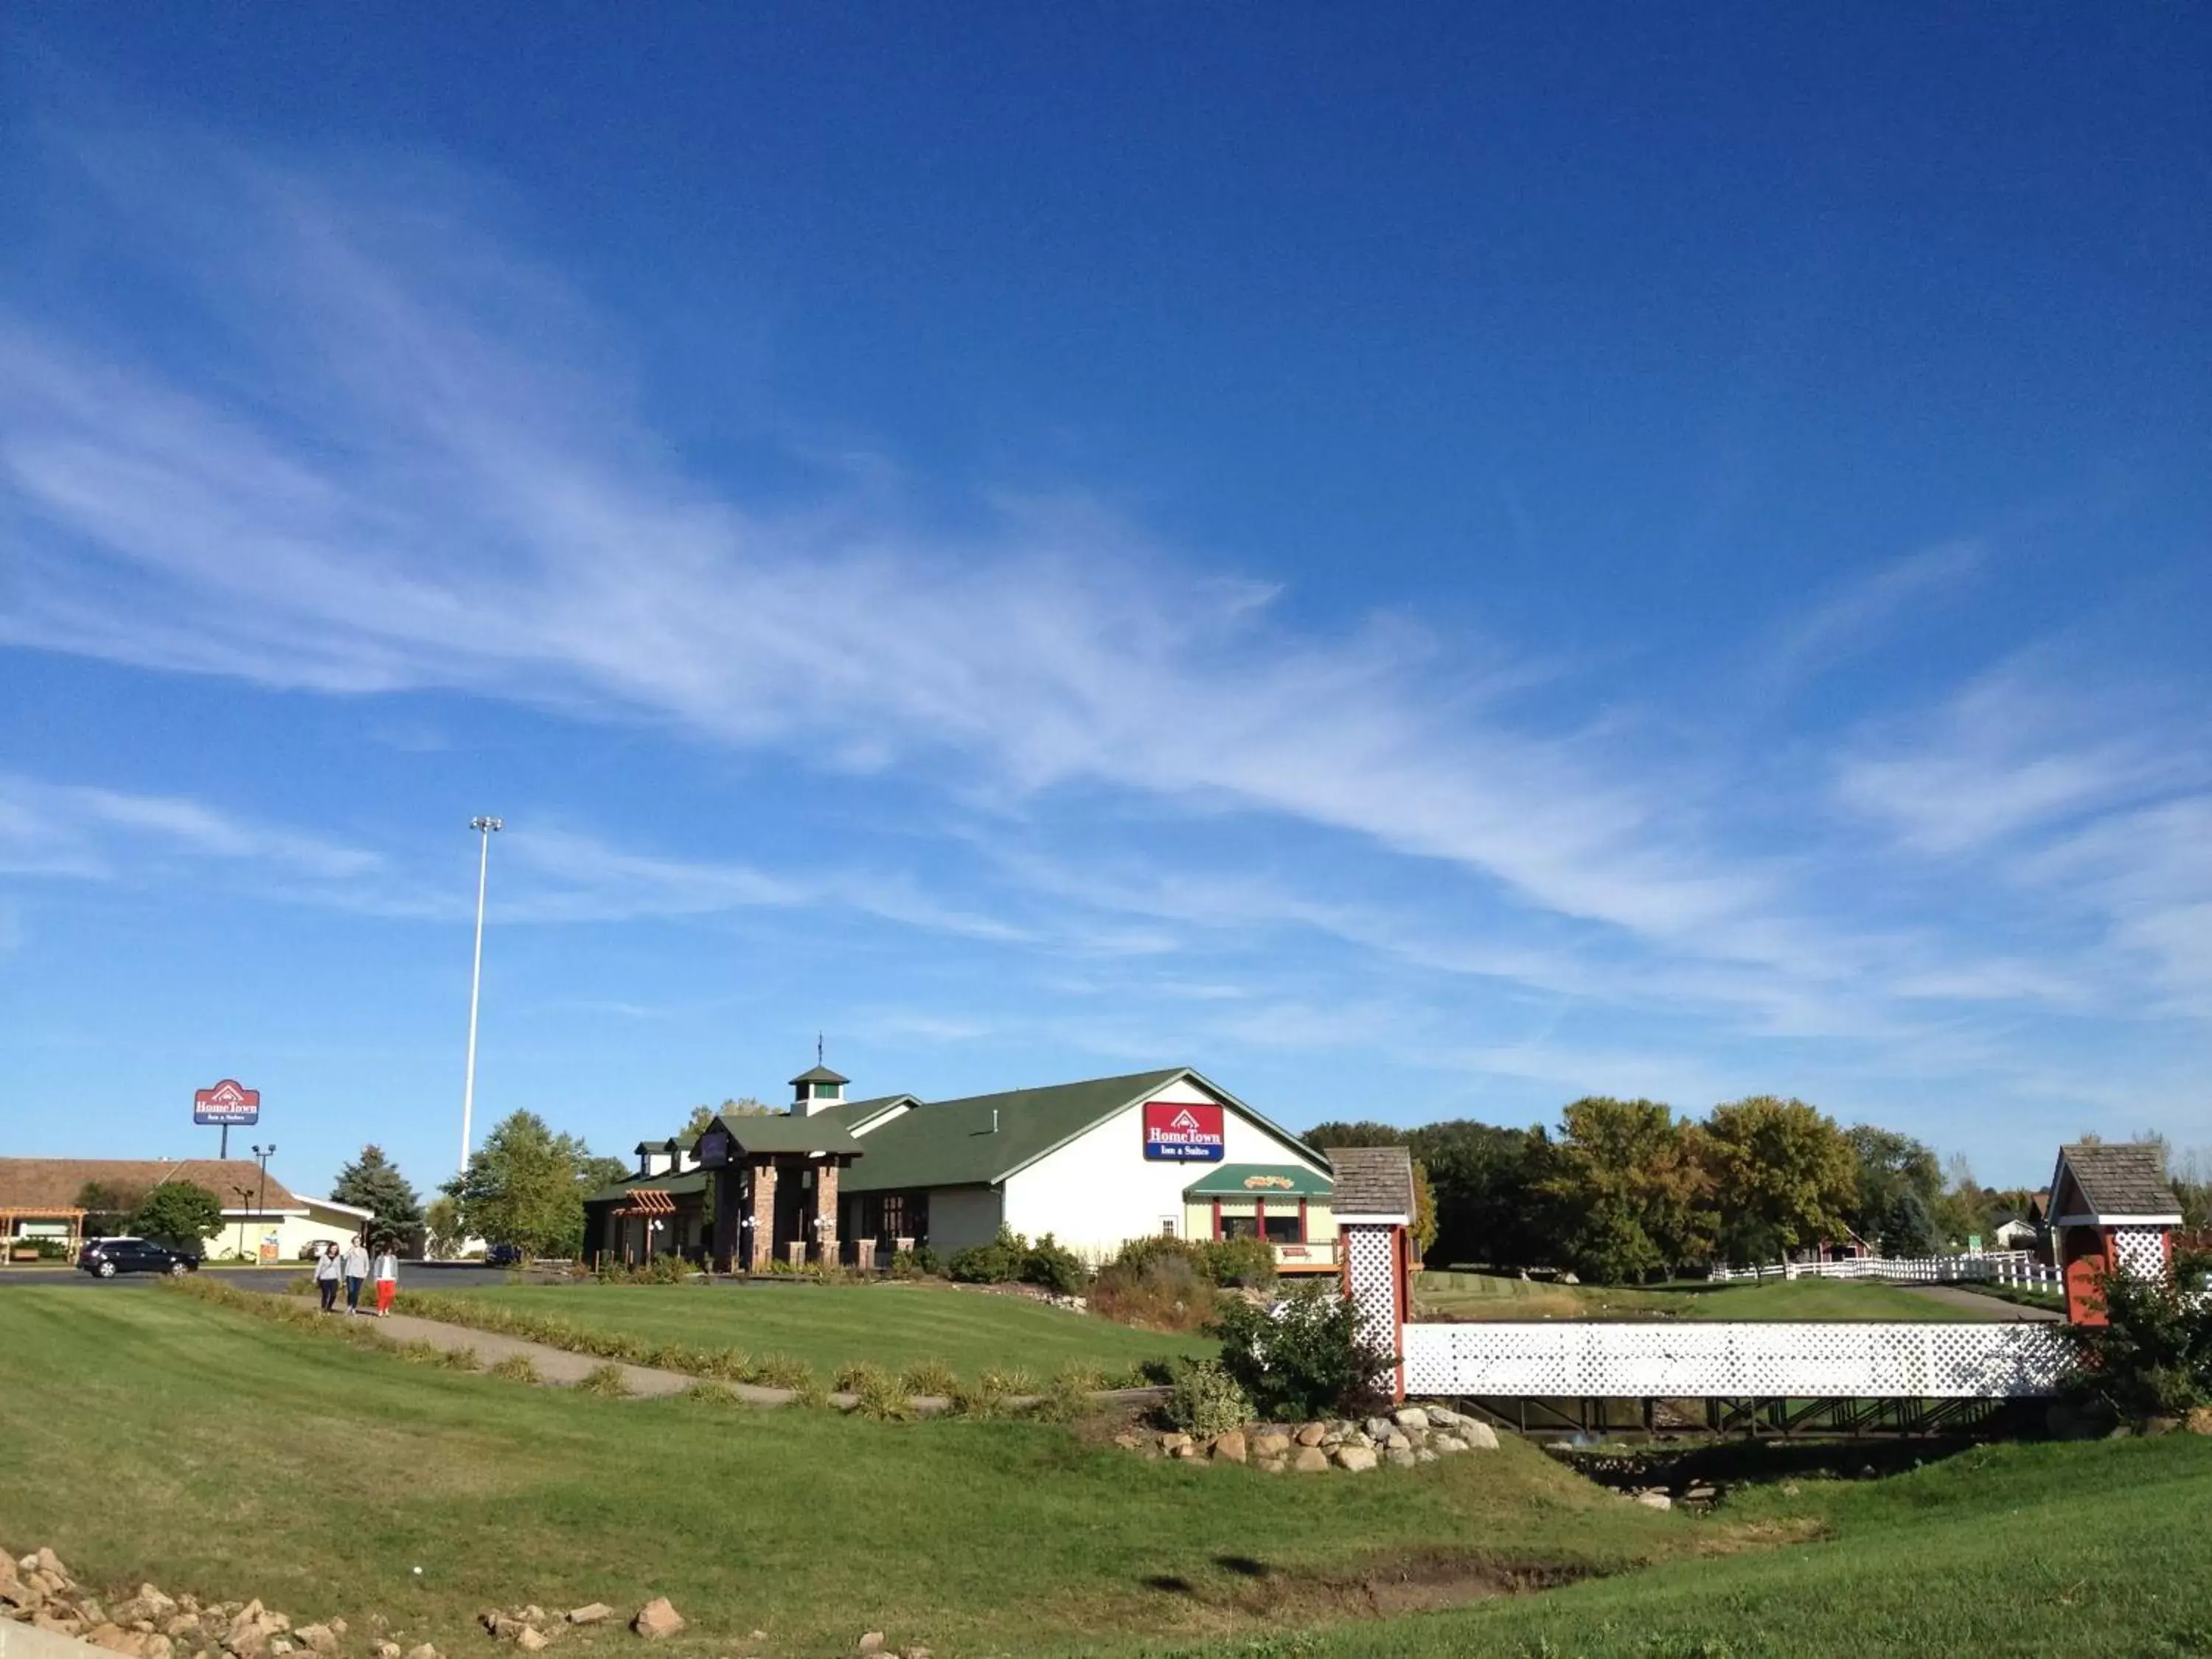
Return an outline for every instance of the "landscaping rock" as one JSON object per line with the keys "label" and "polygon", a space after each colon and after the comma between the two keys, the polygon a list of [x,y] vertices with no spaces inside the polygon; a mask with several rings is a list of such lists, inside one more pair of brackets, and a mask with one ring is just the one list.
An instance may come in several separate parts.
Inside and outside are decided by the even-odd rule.
{"label": "landscaping rock", "polygon": [[1458,1434],[1467,1443],[1470,1449],[1484,1451],[1497,1451],[1500,1446],[1496,1431],[1489,1424],[1467,1418],[1458,1426]]}
{"label": "landscaping rock", "polygon": [[1394,1415],[1395,1423],[1400,1429],[1425,1430],[1431,1426],[1430,1416],[1426,1409],[1418,1407],[1406,1407],[1399,1409]]}
{"label": "landscaping rock", "polygon": [[1289,1466],[1294,1472],[1309,1473],[1325,1471],[1329,1466],[1329,1456],[1324,1449],[1316,1445],[1301,1445],[1291,1458]]}
{"label": "landscaping rock", "polygon": [[1349,1472],[1363,1472],[1373,1469],[1376,1465],[1376,1456],[1371,1447],[1347,1443],[1336,1448],[1335,1457],[1339,1467]]}
{"label": "landscaping rock", "polygon": [[1468,1443],[1454,1434],[1438,1433],[1430,1437],[1429,1445],[1434,1453],[1454,1454],[1464,1452],[1469,1449]]}
{"label": "landscaping rock", "polygon": [[855,1649],[856,1654],[863,1656],[878,1655],[884,1651],[886,1639],[884,1633],[878,1631],[864,1633],[858,1640]]}
{"label": "landscaping rock", "polygon": [[1212,1455],[1214,1460],[1242,1464],[1248,1461],[1249,1450],[1246,1437],[1241,1431],[1230,1431],[1217,1437],[1212,1443]]}
{"label": "landscaping rock", "polygon": [[42,1547],[21,1564],[27,1569],[34,1569],[64,1584],[73,1581],[74,1577],[49,1547]]}
{"label": "landscaping rock", "polygon": [[2212,1436],[2212,1407],[2198,1407],[2188,1412],[2183,1420],[2184,1430],[2189,1433],[2203,1436]]}
{"label": "landscaping rock", "polygon": [[612,1615],[613,1608],[607,1604],[595,1602],[569,1610],[565,1616],[567,1622],[573,1625],[592,1625],[603,1622]]}
{"label": "landscaping rock", "polygon": [[1314,1448],[1322,1445],[1327,1432],[1326,1425],[1317,1422],[1304,1425],[1297,1430],[1293,1437],[1297,1446],[1304,1448]]}
{"label": "landscaping rock", "polygon": [[540,1651],[550,1644],[551,1638],[534,1625],[524,1624],[514,1638],[516,1645],[524,1651],[533,1653]]}
{"label": "landscaping rock", "polygon": [[1666,1510],[1672,1509],[1672,1499],[1666,1492],[1653,1491],[1647,1491],[1635,1494],[1634,1500],[1638,1504],[1654,1510]]}
{"label": "landscaping rock", "polygon": [[327,1655],[335,1652],[338,1644],[337,1634],[326,1625],[317,1623],[301,1626],[297,1632],[300,1640],[306,1647],[317,1655]]}
{"label": "landscaping rock", "polygon": [[1277,1455],[1255,1459],[1253,1466],[1262,1472],[1271,1474],[1282,1474],[1290,1467],[1287,1456]]}
{"label": "landscaping rock", "polygon": [[399,1644],[387,1639],[380,1641],[374,1644],[374,1659],[403,1659],[403,1650]]}
{"label": "landscaping rock", "polygon": [[635,1633],[648,1639],[660,1639],[684,1629],[685,1621],[665,1595],[647,1602],[632,1620],[631,1627]]}
{"label": "landscaping rock", "polygon": [[1409,1447],[1393,1447],[1384,1453],[1385,1461],[1395,1467],[1409,1468],[1415,1467],[1419,1461],[1418,1454]]}
{"label": "landscaping rock", "polygon": [[425,1643],[409,1650],[404,1656],[404,1659],[441,1659],[439,1650],[432,1644]]}
{"label": "landscaping rock", "polygon": [[1281,1459],[1287,1457],[1292,1444],[1291,1437],[1279,1431],[1261,1431],[1251,1437],[1249,1450],[1256,1460]]}
{"label": "landscaping rock", "polygon": [[1432,1463],[1438,1461],[1438,1454],[1425,1446],[1416,1450],[1413,1455],[1417,1462],[1423,1463]]}

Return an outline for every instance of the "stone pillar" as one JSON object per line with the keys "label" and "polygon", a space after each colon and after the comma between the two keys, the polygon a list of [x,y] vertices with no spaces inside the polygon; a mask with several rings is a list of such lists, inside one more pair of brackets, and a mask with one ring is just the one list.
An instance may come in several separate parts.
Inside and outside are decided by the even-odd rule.
{"label": "stone pillar", "polygon": [[803,1240],[794,1239],[788,1242],[786,1247],[788,1262],[793,1268],[797,1269],[805,1267],[807,1246]]}
{"label": "stone pillar", "polygon": [[856,1266],[862,1273],[870,1273],[874,1271],[877,1244],[873,1238],[862,1237],[856,1240]]}
{"label": "stone pillar", "polygon": [[765,1272],[775,1257],[775,1230],[779,1175],[773,1163],[764,1163],[755,1167],[752,1173],[752,1195],[749,1212],[754,1219],[749,1272]]}
{"label": "stone pillar", "polygon": [[817,1243],[818,1261],[833,1265],[840,1260],[838,1240],[839,1170],[833,1158],[824,1158],[816,1173]]}

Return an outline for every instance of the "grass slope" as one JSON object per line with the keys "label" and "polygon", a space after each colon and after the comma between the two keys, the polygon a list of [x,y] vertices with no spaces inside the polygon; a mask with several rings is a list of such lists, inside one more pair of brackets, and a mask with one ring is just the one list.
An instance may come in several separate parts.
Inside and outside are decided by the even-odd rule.
{"label": "grass slope", "polygon": [[1933,1322],[2014,1317],[2008,1307],[1991,1297],[1986,1314],[1943,1304],[1905,1287],[1881,1282],[1806,1279],[1739,1285],[1625,1288],[1553,1285],[1492,1275],[1453,1272],[1421,1273],[1416,1286],[1417,1301],[1424,1314],[1454,1320],[1622,1319],[1900,1321]]}
{"label": "grass slope", "polygon": [[1115,1374],[1142,1360],[1188,1354],[1210,1357],[1219,1345],[1203,1337],[1146,1332],[1016,1296],[987,1294],[927,1285],[820,1285],[769,1282],[643,1286],[598,1285],[491,1286],[462,1294],[587,1329],[618,1333],[646,1340],[747,1350],[757,1358],[769,1352],[788,1353],[806,1362],[824,1379],[844,1364],[875,1363],[895,1372],[916,1361],[939,1359],[971,1382],[986,1368],[1025,1368],[1042,1383],[1066,1361],[1079,1360]]}
{"label": "grass slope", "polygon": [[1206,1652],[1315,1656],[1316,1659],[1862,1659],[1874,1654],[1942,1659],[2027,1654],[2212,1655],[2212,1547],[2203,1522],[2212,1512],[2212,1440],[2175,1435],[2160,1439],[1983,1448],[1888,1481],[1806,1483],[1794,1498],[1774,1488],[1726,1508],[1741,1518],[1821,1522],[1829,1541],[1724,1559],[1679,1562],[1537,1597],[1270,1643],[1221,1644]]}
{"label": "grass slope", "polygon": [[[1115,1651],[1138,1637],[1190,1641],[1368,1610],[1362,1592],[1315,1589],[1308,1574],[1356,1572],[1408,1558],[1619,1567],[1692,1545],[1712,1528],[1630,1507],[1518,1444],[1411,1471],[1304,1477],[1141,1460],[1049,1425],[981,1423],[879,1424],[807,1411],[752,1412],[685,1401],[615,1401],[424,1366],[173,1294],[26,1286],[0,1292],[0,1391],[8,1424],[0,1473],[0,1544],[17,1553],[49,1543],[88,1581],[264,1601],[297,1617],[343,1615],[364,1638],[374,1611],[451,1654],[483,1646],[468,1620],[484,1604],[609,1602],[625,1609],[667,1593],[692,1625],[668,1650],[709,1659],[761,1627],[765,1655],[848,1654],[864,1629],[927,1642],[939,1656]],[[635,1638],[617,1630],[564,1638],[563,1651],[629,1653]]]}

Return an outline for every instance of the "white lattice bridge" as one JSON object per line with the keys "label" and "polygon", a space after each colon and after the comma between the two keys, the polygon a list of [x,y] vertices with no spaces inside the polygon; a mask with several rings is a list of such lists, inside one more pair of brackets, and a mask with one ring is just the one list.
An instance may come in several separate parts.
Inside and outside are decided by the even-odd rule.
{"label": "white lattice bridge", "polygon": [[2057,1327],[2035,1323],[1728,1322],[1648,1323],[1500,1322],[1473,1323],[1407,1323],[1401,1328],[1405,1392],[1414,1395],[1641,1399],[1943,1400],[2034,1398],[2056,1393],[2067,1368],[2067,1347]]}

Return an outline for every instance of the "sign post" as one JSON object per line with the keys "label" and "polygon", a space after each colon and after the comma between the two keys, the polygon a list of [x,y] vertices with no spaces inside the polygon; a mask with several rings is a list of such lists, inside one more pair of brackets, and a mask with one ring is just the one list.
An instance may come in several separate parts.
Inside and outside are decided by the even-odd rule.
{"label": "sign post", "polygon": [[258,1090],[246,1089],[234,1079],[225,1079],[212,1087],[195,1091],[193,1122],[199,1126],[220,1126],[222,1132],[219,1157],[228,1160],[228,1128],[234,1125],[252,1126],[258,1124],[260,1097]]}

